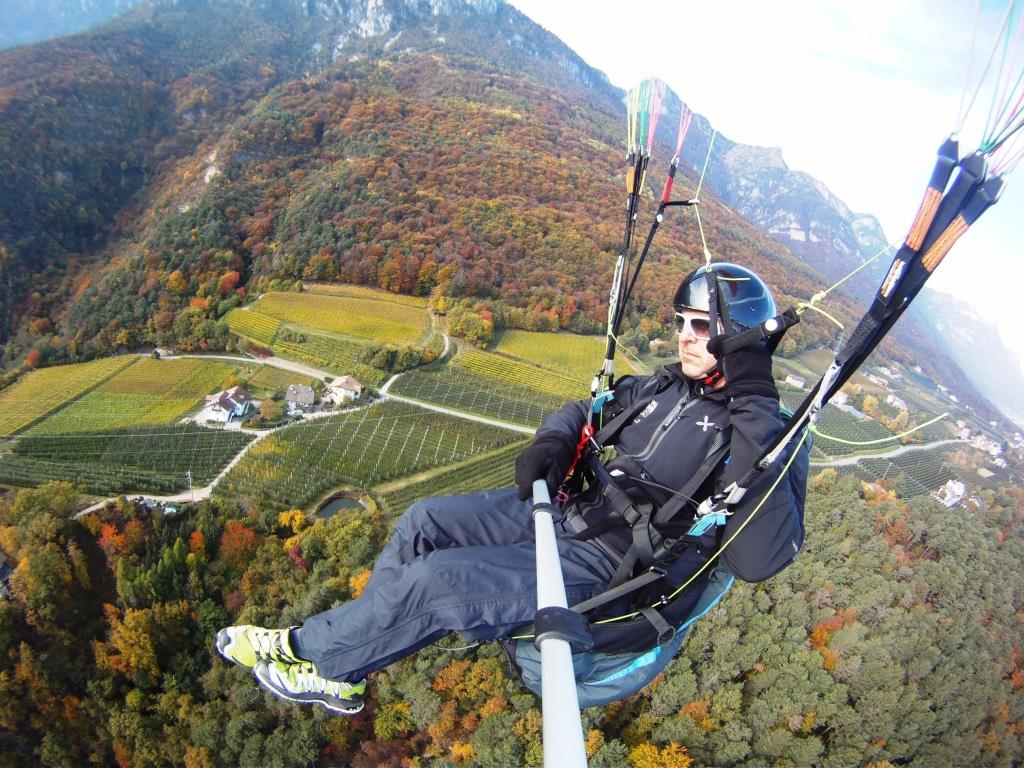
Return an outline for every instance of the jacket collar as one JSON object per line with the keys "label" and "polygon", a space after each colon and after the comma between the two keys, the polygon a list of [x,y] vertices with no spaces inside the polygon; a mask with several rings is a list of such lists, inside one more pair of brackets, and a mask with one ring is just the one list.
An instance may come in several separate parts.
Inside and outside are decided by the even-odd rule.
{"label": "jacket collar", "polygon": [[680,362],[663,366],[671,380],[687,387],[691,397],[701,397],[706,399],[725,403],[728,398],[726,392],[729,387],[715,388],[705,386],[702,381],[688,378],[682,372]]}

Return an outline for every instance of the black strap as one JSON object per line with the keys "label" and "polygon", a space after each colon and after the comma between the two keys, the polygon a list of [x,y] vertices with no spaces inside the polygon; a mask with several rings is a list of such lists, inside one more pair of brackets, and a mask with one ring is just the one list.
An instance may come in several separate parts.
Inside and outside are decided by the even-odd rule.
{"label": "black strap", "polygon": [[658,510],[652,521],[657,525],[664,525],[671,521],[681,511],[691,505],[695,494],[724,460],[730,449],[731,426],[716,433],[709,446],[707,453],[703,462],[683,488],[670,500]]}
{"label": "black strap", "polygon": [[790,308],[775,317],[763,322],[758,325],[727,337],[721,343],[721,355],[723,356],[752,343],[764,341],[768,344],[769,350],[773,352],[787,330],[801,321],[794,308]]}
{"label": "black strap", "polygon": [[612,445],[621,431],[645,408],[649,405],[651,401],[671,383],[672,378],[667,370],[662,369],[644,388],[650,387],[653,382],[655,390],[650,394],[640,398],[596,432],[594,439],[600,446]]}
{"label": "black strap", "polygon": [[572,606],[572,610],[581,613],[606,605],[622,597],[638,590],[662,578],[664,571],[659,568],[651,568],[634,578],[617,586],[611,588],[587,600]]}
{"label": "black strap", "polygon": [[657,610],[651,607],[638,608],[638,612],[652,624],[657,634],[657,641],[659,646],[664,646],[674,638],[675,630],[664,618]]}

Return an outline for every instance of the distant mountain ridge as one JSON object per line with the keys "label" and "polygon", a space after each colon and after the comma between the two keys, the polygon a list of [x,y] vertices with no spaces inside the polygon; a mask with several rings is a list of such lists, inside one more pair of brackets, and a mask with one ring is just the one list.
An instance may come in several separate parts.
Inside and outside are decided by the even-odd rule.
{"label": "distant mountain ridge", "polygon": [[0,5],[0,50],[81,32],[121,14],[138,4],[142,0],[11,0]]}

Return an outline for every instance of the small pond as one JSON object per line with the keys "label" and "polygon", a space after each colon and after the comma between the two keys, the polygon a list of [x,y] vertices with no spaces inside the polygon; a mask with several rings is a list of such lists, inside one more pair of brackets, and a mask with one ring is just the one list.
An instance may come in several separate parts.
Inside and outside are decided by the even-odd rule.
{"label": "small pond", "polygon": [[317,510],[316,517],[322,519],[326,519],[331,517],[341,511],[347,509],[358,509],[364,506],[356,499],[344,495],[340,495],[329,500]]}

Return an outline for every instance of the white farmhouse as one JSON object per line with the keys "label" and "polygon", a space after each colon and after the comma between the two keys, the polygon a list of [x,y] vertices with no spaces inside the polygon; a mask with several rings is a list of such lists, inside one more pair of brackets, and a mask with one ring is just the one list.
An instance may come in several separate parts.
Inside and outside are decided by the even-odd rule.
{"label": "white farmhouse", "polygon": [[790,374],[785,377],[784,383],[799,389],[803,389],[805,386],[805,379],[796,375]]}
{"label": "white farmhouse", "polygon": [[253,404],[246,390],[240,386],[236,386],[229,389],[206,396],[206,405],[199,415],[198,420],[211,422],[228,423],[233,419],[242,417],[251,410]]}
{"label": "white farmhouse", "polygon": [[335,380],[325,388],[321,398],[322,402],[327,403],[332,403],[337,405],[356,400],[361,396],[363,388],[361,384],[350,375],[346,375]]}

